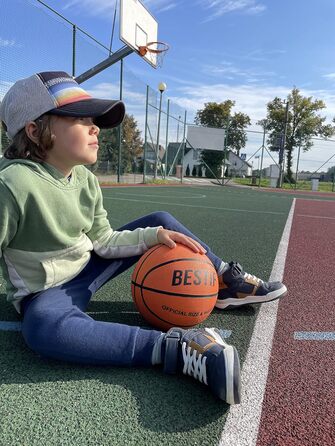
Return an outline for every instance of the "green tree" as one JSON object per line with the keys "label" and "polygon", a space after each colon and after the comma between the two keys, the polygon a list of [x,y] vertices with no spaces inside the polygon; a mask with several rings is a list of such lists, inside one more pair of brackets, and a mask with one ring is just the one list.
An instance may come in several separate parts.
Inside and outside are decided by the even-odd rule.
{"label": "green tree", "polygon": [[[245,146],[247,139],[246,128],[251,122],[249,116],[240,112],[232,114],[232,109],[235,105],[235,102],[231,100],[227,100],[221,103],[213,102],[205,103],[204,108],[197,111],[195,119],[195,124],[210,127],[223,128],[227,131],[225,144],[226,151],[231,150],[235,152],[239,156],[240,152]],[[223,161],[223,152],[202,150],[201,159],[211,168],[216,175],[218,175]]]}
{"label": "green tree", "polygon": [[[122,133],[121,138],[122,142],[121,161],[121,173],[126,173],[132,171],[137,158],[143,152],[143,140],[142,142],[140,131],[137,126],[137,122],[132,115],[127,115],[126,113],[122,126]],[[100,147],[98,155],[98,160],[101,165],[109,161],[111,169],[116,172],[118,168],[119,135],[120,127],[116,128],[110,129],[102,129],[99,136],[99,141]]]}
{"label": "green tree", "polygon": [[[328,138],[335,134],[335,125],[325,123],[327,117],[322,117],[318,112],[326,107],[325,103],[320,100],[302,96],[298,88],[294,87],[286,99],[289,104],[287,122],[286,140],[284,149],[286,154],[287,177],[289,181],[293,182],[292,166],[294,149],[300,146],[304,152],[310,150],[313,145],[312,137],[319,136],[319,137]],[[268,133],[268,144],[271,150],[278,150],[283,137],[286,119],[286,103],[281,99],[277,97],[267,104],[267,118],[258,122],[263,126]]]}

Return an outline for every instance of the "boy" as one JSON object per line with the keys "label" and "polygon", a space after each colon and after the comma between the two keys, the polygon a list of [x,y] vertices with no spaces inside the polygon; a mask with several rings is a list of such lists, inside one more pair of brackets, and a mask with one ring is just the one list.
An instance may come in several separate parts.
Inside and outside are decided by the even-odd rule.
{"label": "boy", "polygon": [[181,371],[208,385],[216,396],[230,404],[240,403],[240,372],[238,355],[235,348],[225,343],[218,329],[190,329],[173,328],[166,333],[119,324],[95,321],[85,313],[88,303],[95,292],[105,283],[135,264],[143,253],[160,242],[173,249],[177,242],[208,256],[217,270],[220,290],[216,306],[222,309],[233,306],[270,301],[286,295],[286,287],[279,282],[267,283],[244,272],[239,264],[232,262],[228,264],[213,254],[210,249],[172,216],[164,212],[156,212],[132,222],[115,231],[110,226],[102,202],[102,195],[97,178],[83,166],[97,161],[99,128],[117,127],[125,115],[125,105],[120,101],[94,99],[65,72],[44,72],[16,82],[4,97],[0,107],[2,125],[13,140],[0,163],[0,256],[3,274],[7,283],[7,297],[22,316],[22,334],[27,345],[42,356],[80,363],[126,366],[163,364],[165,373]]}

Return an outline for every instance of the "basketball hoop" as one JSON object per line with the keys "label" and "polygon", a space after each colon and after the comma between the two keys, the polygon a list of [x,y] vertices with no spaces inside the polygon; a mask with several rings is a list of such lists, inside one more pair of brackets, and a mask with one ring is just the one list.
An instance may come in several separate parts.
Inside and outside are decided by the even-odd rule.
{"label": "basketball hoop", "polygon": [[150,42],[143,46],[139,46],[138,49],[139,55],[142,57],[146,56],[150,61],[152,65],[160,67],[162,66],[165,55],[169,48],[169,45],[163,42],[155,41],[157,42]]}

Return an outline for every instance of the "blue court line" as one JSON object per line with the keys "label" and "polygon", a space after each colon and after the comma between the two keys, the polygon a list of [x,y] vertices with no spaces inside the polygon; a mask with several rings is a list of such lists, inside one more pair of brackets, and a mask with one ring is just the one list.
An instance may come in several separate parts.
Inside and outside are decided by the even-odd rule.
{"label": "blue court line", "polygon": [[323,341],[335,341],[335,332],[294,332],[294,339],[297,340],[304,340]]}
{"label": "blue court line", "polygon": [[0,331],[21,331],[21,324],[22,323],[18,322],[0,321]]}

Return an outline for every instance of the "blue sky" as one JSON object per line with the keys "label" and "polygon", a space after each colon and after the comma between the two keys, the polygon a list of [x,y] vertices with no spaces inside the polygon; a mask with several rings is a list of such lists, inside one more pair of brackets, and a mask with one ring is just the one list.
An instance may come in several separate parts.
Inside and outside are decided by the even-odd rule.
{"label": "blue sky", "polygon": [[[335,35],[334,30],[335,0],[144,0],[143,2],[159,23],[158,38],[171,44],[162,68],[155,70],[134,54],[126,58],[126,67],[145,83],[156,89],[159,82],[164,81],[168,88],[164,95],[187,110],[191,122],[198,109],[202,108],[205,102],[231,99],[236,102],[234,110],[247,113],[254,123],[265,116],[267,102],[278,96],[284,99],[293,86],[298,87],[304,95],[324,100],[328,108],[321,113],[331,119],[335,116]],[[115,0],[45,0],[49,5],[109,47]],[[24,31],[18,26],[6,31],[0,26],[0,47],[15,47],[20,40],[20,32]],[[103,97],[105,85],[102,75],[90,84],[91,90]],[[124,44],[119,40],[117,31],[113,43],[113,51],[118,49]],[[5,4],[9,5],[19,1],[1,0]],[[35,0],[24,0],[33,4]],[[118,94],[116,88],[112,94]],[[29,71],[36,71],[35,67]]]}

